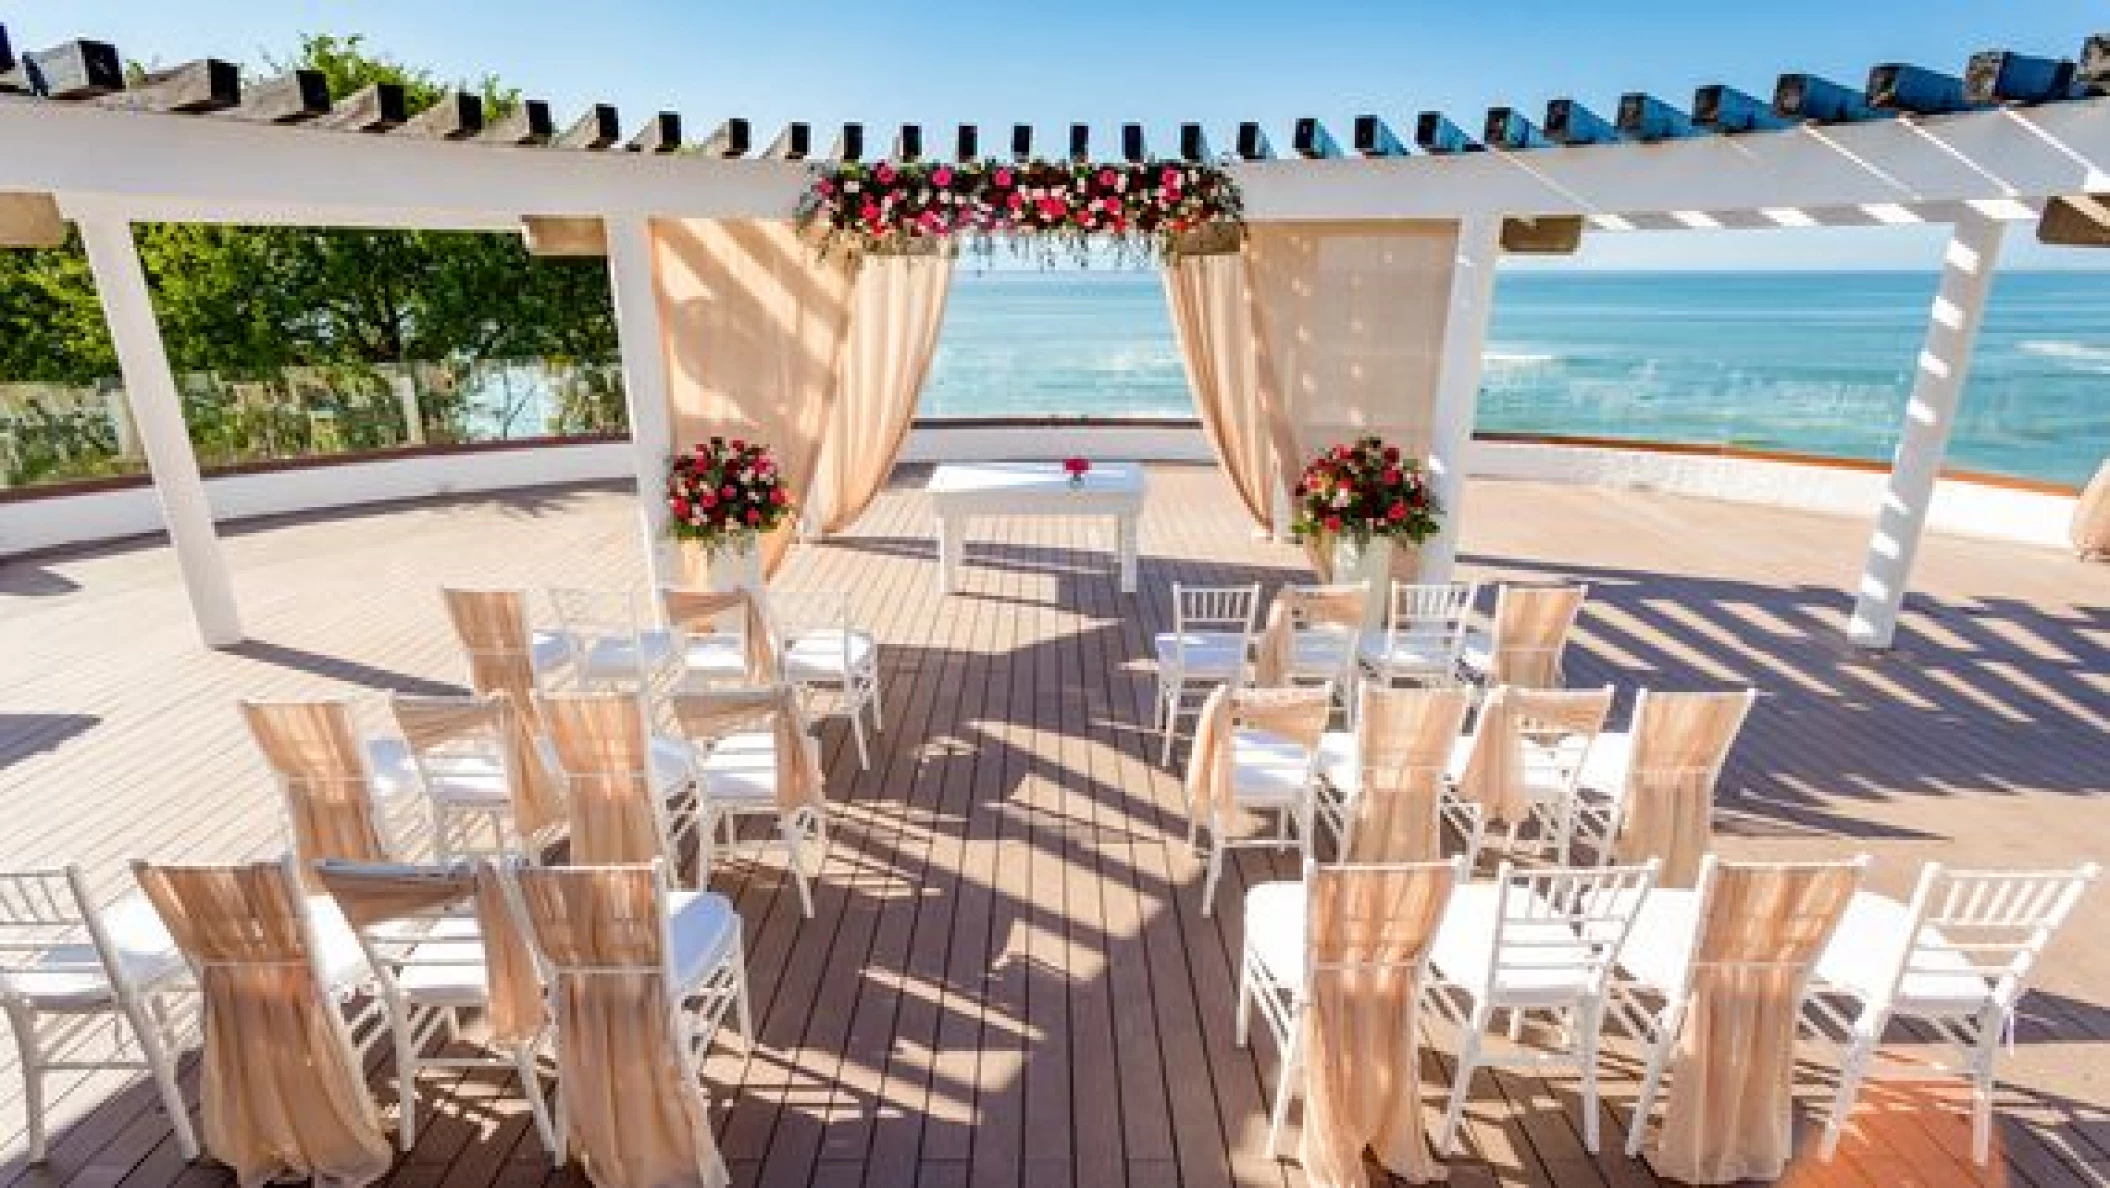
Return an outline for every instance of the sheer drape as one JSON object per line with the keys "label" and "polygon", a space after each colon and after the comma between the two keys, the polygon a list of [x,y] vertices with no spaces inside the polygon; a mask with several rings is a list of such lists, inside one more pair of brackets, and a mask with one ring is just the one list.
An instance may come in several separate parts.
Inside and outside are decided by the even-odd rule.
{"label": "sheer drape", "polygon": [[[855,267],[839,253],[824,257],[786,220],[653,220],[655,278],[665,338],[670,429],[676,448],[687,448],[714,435],[765,442],[775,450],[790,490],[802,496],[812,491],[824,437],[832,420],[834,387],[848,334]],[[760,549],[765,573],[775,572],[792,540],[788,526],[764,537]]]}
{"label": "sheer drape", "polygon": [[1367,685],[1361,693],[1356,728],[1360,771],[1358,788],[1347,825],[1344,859],[1353,863],[1431,861],[1441,856],[1441,832],[1438,814],[1446,766],[1472,701],[1469,689],[1385,688]]}
{"label": "sheer drape", "polygon": [[1234,251],[1187,251],[1166,263],[1164,278],[1173,327],[1201,423],[1219,462],[1255,522],[1271,530],[1283,527],[1274,523],[1275,498],[1282,481],[1254,339],[1248,278],[1244,259]]}
{"label": "sheer drape", "polygon": [[936,348],[951,286],[955,258],[950,251],[921,254],[870,255],[861,264],[852,295],[848,337],[842,355],[828,437],[821,450],[821,471],[816,488],[822,530],[831,533],[847,530],[884,486],[907,434]]}
{"label": "sheer drape", "polygon": [[371,802],[362,752],[346,703],[336,701],[270,703],[244,702],[240,707],[258,747],[284,788],[291,837],[303,879],[312,884],[314,863],[327,859],[366,862],[386,861],[388,857]]}
{"label": "sheer drape", "polygon": [[1662,861],[1658,882],[1660,886],[1689,887],[1696,883],[1702,858],[1712,846],[1711,815],[1717,778],[1752,703],[1751,693],[1649,693],[1642,702],[1631,732],[1631,750],[1620,833],[1612,845],[1618,861],[1639,863],[1655,856]]}
{"label": "sheer drape", "polygon": [[2110,559],[2110,460],[2106,460],[2084,489],[2077,502],[2070,528],[2071,543],[2077,555],[2085,559]]}

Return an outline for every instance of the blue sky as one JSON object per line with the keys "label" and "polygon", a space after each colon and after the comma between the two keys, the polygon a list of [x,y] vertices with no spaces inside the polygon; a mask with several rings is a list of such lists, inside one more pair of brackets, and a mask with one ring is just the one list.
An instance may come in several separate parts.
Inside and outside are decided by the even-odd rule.
{"label": "blue sky", "polygon": [[[754,2],[517,0],[58,0],[0,13],[18,47],[87,35],[114,42],[129,57],[166,63],[207,55],[254,61],[288,52],[303,31],[363,32],[374,49],[456,78],[493,74],[572,113],[590,101],[616,102],[632,125],[653,109],[678,109],[697,136],[728,115],[748,116],[765,139],[784,122],[951,125],[969,121],[991,131],[1031,121],[1052,146],[1072,121],[1093,124],[1096,144],[1110,148],[1119,122],[1142,121],[1167,146],[1179,121],[1205,121],[1225,140],[1238,120],[1261,120],[1281,142],[1295,117],[1318,116],[1342,136],[1355,114],[1377,111],[1405,130],[1418,110],[1441,107],[1470,127],[1494,103],[1541,111],[1547,99],[1568,94],[1604,111],[1626,90],[1646,90],[1683,102],[1699,84],[1722,82],[1766,94],[1779,72],[1799,69],[1858,83],[1875,61],[1904,60],[1955,71],[1978,48],[2071,56],[2089,32],[2110,31],[2110,7],[2101,0],[1774,0],[1738,5],[1641,0],[1340,3],[1231,0],[1112,4]],[[1802,234],[1697,234],[1597,237],[1586,259],[1605,266],[1920,267],[1937,259],[1939,234],[1891,230]],[[2023,235],[2010,238],[2010,265],[2110,266],[2100,255],[2040,250]]]}

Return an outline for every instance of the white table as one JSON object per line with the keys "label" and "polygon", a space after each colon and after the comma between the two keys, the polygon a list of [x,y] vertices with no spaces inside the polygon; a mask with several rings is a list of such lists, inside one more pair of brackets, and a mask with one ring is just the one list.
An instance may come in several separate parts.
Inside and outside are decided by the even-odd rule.
{"label": "white table", "polygon": [[953,593],[957,567],[962,564],[967,524],[977,516],[1047,516],[1106,517],[1115,520],[1121,591],[1132,594],[1136,591],[1137,525],[1143,506],[1145,483],[1142,466],[1131,462],[1094,462],[1081,485],[1073,485],[1058,463],[953,463],[938,466],[927,486],[933,509],[939,558],[938,577],[940,593]]}

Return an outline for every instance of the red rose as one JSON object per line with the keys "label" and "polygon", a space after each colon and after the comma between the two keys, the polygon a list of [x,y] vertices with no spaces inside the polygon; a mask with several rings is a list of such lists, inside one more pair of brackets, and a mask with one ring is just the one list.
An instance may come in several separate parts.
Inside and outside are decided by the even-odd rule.
{"label": "red rose", "polygon": [[1397,522],[1402,520],[1406,517],[1407,511],[1406,504],[1394,501],[1387,513],[1388,519]]}
{"label": "red rose", "polygon": [[729,447],[735,451],[744,451],[746,448],[746,444],[743,439],[735,438],[729,442]]}
{"label": "red rose", "polygon": [[745,519],[749,525],[755,525],[759,523],[761,516],[760,511],[752,508],[747,511]]}
{"label": "red rose", "polygon": [[688,501],[680,497],[674,497],[668,502],[675,517],[686,518],[689,511]]}
{"label": "red rose", "polygon": [[781,488],[774,488],[769,492],[770,503],[782,506],[788,500],[785,491]]}
{"label": "red rose", "polygon": [[1398,462],[1400,458],[1400,450],[1396,447],[1388,447],[1384,449],[1383,454],[1385,461],[1392,463]]}
{"label": "red rose", "polygon": [[720,493],[723,498],[730,499],[737,498],[738,492],[735,486],[731,484],[726,484],[721,488]]}
{"label": "red rose", "polygon": [[706,491],[697,496],[697,501],[702,508],[709,509],[715,507],[719,499],[712,492]]}
{"label": "red rose", "polygon": [[994,175],[994,184],[1001,188],[1009,188],[1013,183],[1013,176],[1010,170],[1005,168],[999,168]]}
{"label": "red rose", "polygon": [[1326,530],[1330,532],[1339,532],[1342,527],[1342,519],[1337,515],[1330,515],[1325,518],[1324,523]]}
{"label": "red rose", "polygon": [[1400,485],[1403,481],[1403,474],[1398,468],[1390,468],[1385,471],[1383,481],[1388,485]]}

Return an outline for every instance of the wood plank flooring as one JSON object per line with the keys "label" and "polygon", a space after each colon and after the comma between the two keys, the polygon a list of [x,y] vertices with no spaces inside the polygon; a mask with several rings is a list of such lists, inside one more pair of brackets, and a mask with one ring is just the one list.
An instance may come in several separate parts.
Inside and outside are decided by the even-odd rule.
{"label": "wood plank flooring", "polygon": [[[1159,766],[1150,719],[1149,636],[1169,618],[1168,583],[1293,579],[1295,551],[1253,538],[1224,482],[1206,467],[1152,466],[1140,596],[1117,592],[1107,527],[1028,517],[978,527],[959,595],[938,597],[920,472],[905,469],[853,532],[795,555],[779,585],[844,588],[882,641],[887,727],[865,772],[839,720],[823,727],[836,839],[808,921],[774,856],[724,862],[710,876],[744,916],[761,1039],[750,1060],[726,1044],[706,1069],[724,1152],[741,1185],[1295,1185],[1301,1171],[1262,1150],[1276,1057],[1265,1039],[1236,1048],[1231,1021],[1243,887],[1294,872],[1289,856],[1247,851],[1231,864],[1215,916],[1203,917],[1175,773]],[[2110,571],[2039,549],[1932,538],[1898,650],[1874,657],[1840,642],[1866,525],[1846,519],[1643,493],[1488,481],[1469,493],[1465,564],[1475,576],[1589,581],[1572,679],[1633,689],[1755,684],[1765,692],[1724,781],[1717,816],[1724,851],[1740,855],[1875,854],[1875,886],[1901,893],[1922,862],[2044,865],[2103,856],[2110,826]],[[528,491],[238,526],[225,541],[252,642],[219,654],[196,648],[172,558],[157,542],[0,562],[0,867],[80,861],[102,893],[123,891],[128,857],[227,859],[277,851],[277,807],[232,708],[235,698],[450,689],[460,674],[435,591],[440,584],[619,585],[641,580],[628,492],[594,487]],[[1793,1184],[2110,1183],[2110,890],[2098,890],[2051,956],[2002,1073],[1997,1161],[1973,1169],[1957,1095],[1941,1085],[1870,1088],[1837,1162],[1797,1161]],[[52,1162],[25,1165],[18,1067],[0,1054],[0,1186],[225,1184],[225,1169],[181,1162],[152,1093],[108,1074],[54,1082]],[[1481,1073],[1452,1179],[1463,1184],[1651,1184],[1646,1163],[1584,1151],[1574,1077]],[[504,1076],[431,1074],[420,1087],[421,1141],[393,1173],[401,1185],[533,1185],[555,1178]],[[1608,1153],[1623,1141],[1637,1068],[1630,1046],[1613,1044],[1602,1120]],[[1455,1045],[1438,1027],[1426,1062],[1432,1127]],[[1831,1080],[1830,1056],[1813,1047],[1800,1088],[1813,1111]]]}

